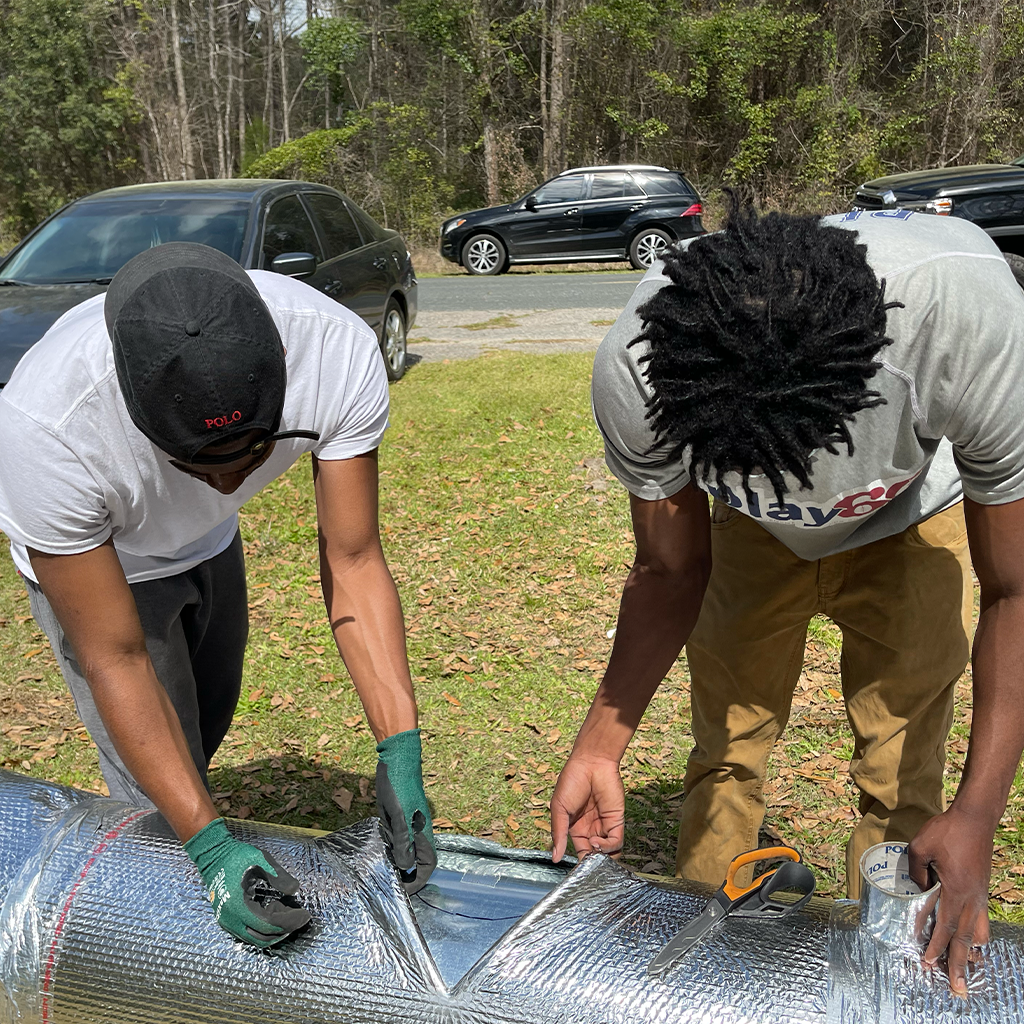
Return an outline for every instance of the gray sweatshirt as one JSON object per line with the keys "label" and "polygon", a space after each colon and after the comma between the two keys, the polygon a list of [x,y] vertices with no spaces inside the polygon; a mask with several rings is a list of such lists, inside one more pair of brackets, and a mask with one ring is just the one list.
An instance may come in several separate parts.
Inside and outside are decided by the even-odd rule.
{"label": "gray sweatshirt", "polygon": [[[753,500],[747,499],[738,472],[726,473],[720,488],[713,469],[703,489],[755,519],[801,558],[815,559],[891,536],[967,497],[982,504],[1002,504],[1024,497],[1024,295],[992,240],[979,228],[963,220],[894,210],[852,213],[825,218],[823,223],[855,231],[878,278],[886,280],[886,300],[905,304],[888,312],[887,333],[894,341],[878,354],[883,367],[869,382],[870,389],[880,392],[886,404],[860,412],[849,426],[855,449],[851,456],[842,445],[835,456],[822,449],[813,453],[810,490],[787,474],[785,502],[779,502],[766,476],[750,476]],[[627,347],[642,331],[637,309],[669,281],[660,262],[647,273],[597,351],[593,377],[593,409],[611,472],[635,495],[649,501],[671,496],[690,482],[689,450],[672,460],[651,449],[655,438],[646,414],[651,391],[639,360],[649,350],[646,342]]]}

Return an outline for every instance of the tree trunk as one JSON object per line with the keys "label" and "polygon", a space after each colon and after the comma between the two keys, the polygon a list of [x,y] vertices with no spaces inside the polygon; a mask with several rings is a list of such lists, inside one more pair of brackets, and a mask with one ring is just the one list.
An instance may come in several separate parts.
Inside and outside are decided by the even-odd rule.
{"label": "tree trunk", "polygon": [[287,37],[286,10],[286,0],[281,0],[280,7],[280,29],[278,35],[279,57],[279,64],[281,87],[282,122],[285,143],[290,141],[290,107],[287,77],[286,41]]}
{"label": "tree trunk", "polygon": [[996,89],[995,70],[999,56],[1001,37],[1001,0],[987,0],[977,8],[977,19],[981,27],[979,42],[979,70],[969,102],[966,128],[968,135],[965,144],[965,158],[969,163],[977,162],[981,157],[979,142],[987,113],[992,109]]}
{"label": "tree trunk", "polygon": [[475,58],[476,72],[478,76],[478,101],[482,132],[486,197],[489,205],[496,205],[500,200],[500,187],[498,177],[498,162],[494,116],[494,99],[491,75],[491,69],[493,65],[490,39],[491,17],[489,0],[476,0],[472,7],[471,28]]}
{"label": "tree trunk", "polygon": [[217,177],[222,178],[228,177],[227,152],[222,98],[220,84],[219,45],[213,0],[207,0],[208,54],[208,63],[215,118],[215,128],[217,148]]}
{"label": "tree trunk", "polygon": [[238,6],[238,11],[236,63],[236,71],[238,92],[237,107],[237,126],[238,170],[241,175],[245,158],[246,130],[247,125],[245,95],[245,60],[248,29],[248,14],[249,6],[247,0],[242,0]]}
{"label": "tree trunk", "polygon": [[171,19],[171,38],[177,98],[178,128],[180,139],[181,161],[181,170],[180,177],[184,180],[192,180],[195,176],[194,153],[189,120],[188,103],[185,84],[177,6],[177,0],[172,0],[170,5]]}
{"label": "tree trunk", "polygon": [[565,88],[567,57],[567,48],[564,21],[566,0],[552,0],[550,94],[548,113],[548,127],[545,138],[546,169],[546,175],[550,177],[564,169],[565,127]]}
{"label": "tree trunk", "polygon": [[540,16],[541,28],[539,62],[539,84],[540,118],[542,137],[542,169],[545,180],[553,176],[552,143],[550,131],[548,65],[549,31],[547,0],[540,0]]}
{"label": "tree trunk", "polygon": [[273,14],[273,0],[266,0],[266,7],[260,6],[261,22],[264,35],[265,51],[265,57],[264,76],[266,85],[265,89],[263,118],[267,134],[267,145],[269,149],[275,145],[274,136],[275,125],[274,110],[274,37]]}
{"label": "tree trunk", "polygon": [[501,200],[501,196],[498,169],[498,163],[495,127],[487,112],[483,129],[483,139],[487,202],[489,206],[497,205]]}

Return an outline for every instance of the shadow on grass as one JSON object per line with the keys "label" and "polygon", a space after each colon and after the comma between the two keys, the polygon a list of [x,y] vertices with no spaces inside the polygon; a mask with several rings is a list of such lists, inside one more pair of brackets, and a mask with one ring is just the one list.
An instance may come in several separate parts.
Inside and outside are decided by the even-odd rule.
{"label": "shadow on grass", "polygon": [[326,768],[303,757],[286,755],[253,761],[241,766],[212,767],[208,775],[209,786],[216,806],[225,816],[325,831],[335,831],[377,814],[373,778],[339,768]]}
{"label": "shadow on grass", "polygon": [[647,781],[640,785],[632,785],[626,781],[626,828],[622,859],[629,865],[645,872],[670,875],[674,873],[675,855],[678,832],[678,812],[682,802],[682,780],[679,776]]}

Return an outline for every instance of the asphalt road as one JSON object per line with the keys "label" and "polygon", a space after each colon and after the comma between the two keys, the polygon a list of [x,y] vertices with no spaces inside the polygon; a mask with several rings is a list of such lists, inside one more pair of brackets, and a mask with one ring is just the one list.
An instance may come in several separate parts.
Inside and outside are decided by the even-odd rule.
{"label": "asphalt road", "polygon": [[492,314],[541,310],[622,308],[643,276],[641,272],[622,272],[530,273],[513,273],[490,277],[476,277],[468,275],[420,279],[418,287],[420,312],[478,311]]}

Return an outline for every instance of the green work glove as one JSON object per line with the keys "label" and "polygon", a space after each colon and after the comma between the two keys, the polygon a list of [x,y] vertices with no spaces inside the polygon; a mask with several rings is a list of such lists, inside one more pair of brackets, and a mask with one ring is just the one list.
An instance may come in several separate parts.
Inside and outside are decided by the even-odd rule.
{"label": "green work glove", "polygon": [[386,738],[377,745],[379,760],[376,772],[377,808],[386,840],[406,891],[412,894],[425,885],[437,862],[433,836],[431,816],[422,781],[420,729],[412,729]]}
{"label": "green work glove", "polygon": [[271,858],[255,847],[235,839],[229,833],[224,818],[217,818],[186,842],[183,847],[198,868],[219,924],[233,936],[263,949],[280,942],[309,923],[310,914],[298,904],[286,903],[266,891],[268,887],[285,896],[293,896],[299,889],[299,882]]}

